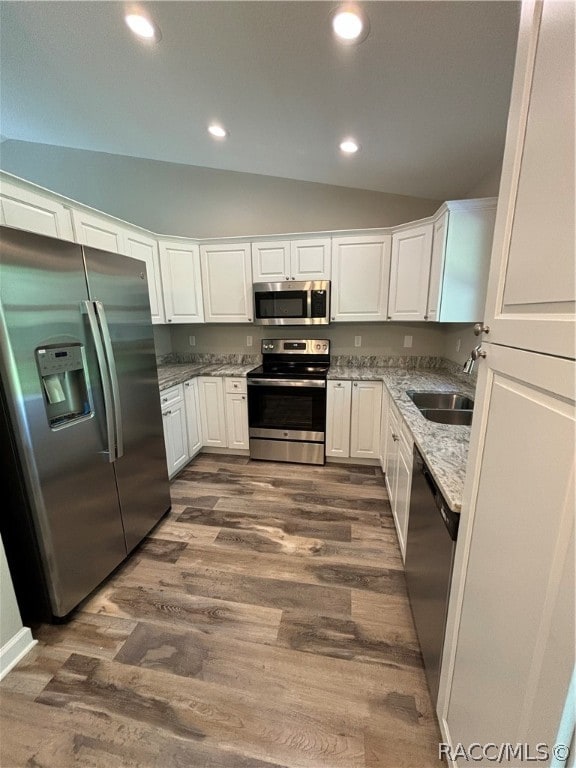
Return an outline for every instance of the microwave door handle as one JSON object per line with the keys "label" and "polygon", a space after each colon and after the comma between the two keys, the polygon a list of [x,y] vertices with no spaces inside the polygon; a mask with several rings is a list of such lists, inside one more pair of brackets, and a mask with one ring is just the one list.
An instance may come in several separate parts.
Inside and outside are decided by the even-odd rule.
{"label": "microwave door handle", "polygon": [[310,290],[306,291],[306,313],[305,317],[307,318],[311,318],[312,316],[312,292],[313,291]]}
{"label": "microwave door handle", "polygon": [[97,317],[94,302],[85,299],[82,303],[86,311],[94,345],[102,386],[104,405],[107,436],[108,447],[107,451],[110,464],[116,460],[116,447],[114,421],[114,411],[110,378]]}
{"label": "microwave door handle", "polygon": [[116,363],[114,355],[110,333],[104,306],[102,302],[97,300],[95,304],[101,328],[104,347],[110,375],[111,387],[114,406],[114,415],[116,431],[116,458],[122,457],[124,453],[123,444],[123,433],[122,414],[120,398]]}

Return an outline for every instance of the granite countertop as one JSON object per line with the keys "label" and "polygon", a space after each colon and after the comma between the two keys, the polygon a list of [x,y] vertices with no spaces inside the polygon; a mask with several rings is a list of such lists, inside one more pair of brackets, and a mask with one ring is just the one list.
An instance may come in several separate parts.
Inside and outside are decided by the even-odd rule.
{"label": "granite countertop", "polygon": [[158,365],[159,390],[162,391],[182,383],[193,377],[202,376],[243,377],[249,371],[256,367],[256,363],[243,364],[227,363],[210,363],[203,362],[199,363],[185,363]]}
{"label": "granite countertop", "polygon": [[474,398],[475,380],[459,374],[440,369],[431,370],[421,369],[412,370],[375,367],[331,366],[328,379],[373,380],[383,381],[411,432],[415,442],[423,456],[447,503],[452,510],[459,512],[461,507],[471,428],[467,426],[462,426],[438,424],[425,418],[407,395],[405,390],[436,391],[458,391]]}

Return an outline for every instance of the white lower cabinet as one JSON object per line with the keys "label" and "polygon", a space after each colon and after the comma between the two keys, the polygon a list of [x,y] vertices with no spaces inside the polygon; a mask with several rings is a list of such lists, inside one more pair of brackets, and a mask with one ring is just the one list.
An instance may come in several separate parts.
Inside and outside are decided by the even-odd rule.
{"label": "white lower cabinet", "polygon": [[329,381],[327,389],[326,438],[326,456],[349,458],[378,459],[380,450],[380,422],[382,391],[382,381]]}
{"label": "white lower cabinet", "polygon": [[327,381],[326,437],[326,456],[346,458],[350,457],[350,432],[351,410],[351,399],[352,381]]}
{"label": "white lower cabinet", "polygon": [[188,440],[188,452],[189,458],[193,458],[200,450],[203,444],[200,413],[198,389],[198,383],[197,379],[192,379],[184,383],[184,393],[186,408],[186,416]]}
{"label": "white lower cabinet", "polygon": [[227,447],[231,449],[243,449],[247,450],[249,447],[248,422],[248,416],[247,395],[236,393],[226,393],[226,402]]}
{"label": "white lower cabinet", "polygon": [[223,381],[221,377],[202,376],[198,378],[198,388],[201,425],[204,446],[226,448],[227,444],[227,436]]}
{"label": "white lower cabinet", "polygon": [[385,480],[402,556],[405,560],[406,546],[406,537],[408,524],[413,458],[413,442],[410,437],[401,417],[390,399],[384,464]]}
{"label": "white lower cabinet", "polygon": [[162,412],[165,443],[169,478],[171,477],[183,467],[189,461],[188,448],[188,441],[186,419],[186,407],[183,390],[183,385],[179,385],[161,393]]}
{"label": "white lower cabinet", "polygon": [[382,393],[382,381],[357,381],[352,383],[350,441],[350,458],[363,458],[378,459],[380,451],[380,428]]}

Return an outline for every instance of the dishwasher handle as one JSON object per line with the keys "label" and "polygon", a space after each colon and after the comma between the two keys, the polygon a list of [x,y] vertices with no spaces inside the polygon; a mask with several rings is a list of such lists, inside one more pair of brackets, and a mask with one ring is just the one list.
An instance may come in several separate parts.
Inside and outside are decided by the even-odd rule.
{"label": "dishwasher handle", "polygon": [[452,511],[449,507],[437,486],[433,477],[421,454],[415,446],[414,449],[414,471],[420,470],[429,488],[434,500],[436,506],[443,520],[447,530],[452,540],[456,542],[458,532],[460,513]]}

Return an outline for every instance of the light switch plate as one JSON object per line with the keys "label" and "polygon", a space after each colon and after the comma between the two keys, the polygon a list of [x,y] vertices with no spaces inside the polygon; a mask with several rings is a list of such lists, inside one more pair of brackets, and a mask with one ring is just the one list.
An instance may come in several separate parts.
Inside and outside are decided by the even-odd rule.
{"label": "light switch plate", "polygon": [[411,335],[405,335],[404,338],[404,342],[403,344],[404,348],[411,348],[413,345],[413,336]]}
{"label": "light switch plate", "polygon": [[253,336],[249,335],[247,335],[246,340],[246,346],[248,347],[252,347],[253,345]]}
{"label": "light switch plate", "polygon": [[194,335],[190,335],[189,338],[189,344],[192,348],[193,347],[196,345],[196,339]]}
{"label": "light switch plate", "polygon": [[361,347],[362,339],[363,338],[359,335],[354,337],[354,346],[357,347]]}

